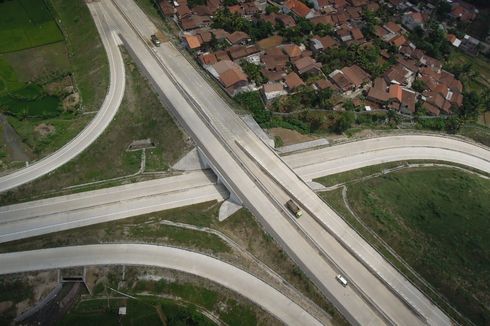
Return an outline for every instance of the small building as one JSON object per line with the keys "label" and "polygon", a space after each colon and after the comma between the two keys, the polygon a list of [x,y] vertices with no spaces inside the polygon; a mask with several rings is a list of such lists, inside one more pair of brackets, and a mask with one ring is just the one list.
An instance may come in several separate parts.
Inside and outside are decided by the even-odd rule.
{"label": "small building", "polygon": [[300,58],[303,51],[302,48],[295,44],[286,44],[282,46],[282,48],[284,52],[289,58],[291,61],[295,61],[296,59]]}
{"label": "small building", "polygon": [[274,82],[272,83],[268,83],[263,85],[262,90],[262,94],[267,103],[268,102],[276,98],[287,94],[286,90],[284,88],[283,84],[278,82]]}
{"label": "small building", "polygon": [[423,29],[424,27],[424,18],[421,12],[406,12],[402,17],[402,24],[408,29],[412,31],[419,27]]}
{"label": "small building", "polygon": [[448,34],[447,36],[447,40],[455,47],[459,47],[461,45],[462,41],[455,36],[457,35],[452,34]]}
{"label": "small building", "polygon": [[294,62],[294,68],[297,73],[302,76],[305,75],[316,75],[321,74],[321,67],[322,67],[321,63],[316,62],[312,57],[308,56],[299,59]]}
{"label": "small building", "polygon": [[267,50],[267,49],[276,47],[282,44],[283,39],[282,37],[278,35],[274,35],[274,36],[269,37],[261,40],[257,42],[257,46],[262,50]]}
{"label": "small building", "polygon": [[302,2],[298,0],[289,0],[285,1],[281,9],[284,14],[288,14],[291,12],[295,15],[302,18],[306,18],[306,19],[314,17],[316,15],[314,9],[311,9]]}
{"label": "small building", "polygon": [[240,66],[232,61],[228,60],[224,60],[218,62],[211,66],[208,70],[214,77],[218,79],[223,87],[230,96],[236,95],[240,90],[242,88],[248,85],[248,79],[246,74],[242,70]]}
{"label": "small building", "polygon": [[232,33],[227,35],[226,37],[227,41],[231,44],[239,44],[244,45],[251,41],[251,40],[250,36],[246,33],[241,31],[236,31]]}
{"label": "small building", "polygon": [[290,72],[285,78],[285,82],[287,87],[290,92],[295,90],[297,88],[305,85],[304,81],[294,72]]}
{"label": "small building", "polygon": [[343,73],[350,81],[354,86],[356,88],[360,87],[364,84],[370,82],[370,75],[357,65],[351,65],[353,66],[341,68],[341,70]]}
{"label": "small building", "polygon": [[384,105],[388,102],[389,98],[389,94],[387,91],[387,85],[386,81],[382,78],[376,78],[374,82],[373,87],[371,87],[367,95],[367,99],[374,102]]}
{"label": "small building", "polygon": [[184,43],[187,48],[191,50],[195,50],[200,48],[202,44],[201,43],[201,39],[199,36],[188,34],[184,34],[183,39],[184,37]]}
{"label": "small building", "polygon": [[345,76],[343,72],[339,70],[334,70],[329,76],[330,79],[337,88],[342,92],[347,92],[352,91],[355,87],[351,81]]}
{"label": "small building", "polygon": [[337,40],[332,37],[328,35],[327,36],[321,37],[317,36],[313,36],[310,40],[310,49],[315,53],[316,53],[333,48],[338,47],[338,43]]}

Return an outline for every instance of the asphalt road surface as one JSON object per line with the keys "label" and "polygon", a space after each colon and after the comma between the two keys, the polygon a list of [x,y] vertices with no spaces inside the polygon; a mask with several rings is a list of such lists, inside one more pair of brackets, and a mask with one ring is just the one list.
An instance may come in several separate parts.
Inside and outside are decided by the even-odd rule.
{"label": "asphalt road surface", "polygon": [[123,98],[125,86],[125,72],[123,60],[117,44],[117,40],[108,27],[98,16],[93,15],[95,23],[100,35],[107,54],[110,71],[110,83],[109,88],[103,103],[97,114],[89,124],[73,139],[57,151],[25,168],[16,171],[10,174],[0,177],[0,193],[34,180],[52,171],[66,163],[78,155],[90,145],[98,138],[113,119]]}
{"label": "asphalt road surface", "polygon": [[490,174],[490,151],[484,147],[453,138],[421,135],[407,135],[405,136],[393,136],[374,138],[313,150],[283,156],[284,161],[300,176],[307,181],[324,176],[382,163],[407,160],[420,160],[443,161],[464,165]]}
{"label": "asphalt road surface", "polygon": [[135,244],[105,244],[103,245],[93,245],[66,247],[0,254],[0,274],[6,274],[49,269],[96,265],[136,265],[153,266],[181,271],[208,279],[236,292],[265,309],[287,325],[321,325],[320,322],[295,303],[274,288],[252,275],[234,266],[211,257],[186,250],[162,246]]}
{"label": "asphalt road surface", "polygon": [[101,223],[178,207],[186,206],[213,200],[223,201],[229,194],[224,187],[216,185],[215,178],[203,172],[199,171],[181,175],[121,186],[80,193],[7,206],[0,207],[0,243],[94,224]]}

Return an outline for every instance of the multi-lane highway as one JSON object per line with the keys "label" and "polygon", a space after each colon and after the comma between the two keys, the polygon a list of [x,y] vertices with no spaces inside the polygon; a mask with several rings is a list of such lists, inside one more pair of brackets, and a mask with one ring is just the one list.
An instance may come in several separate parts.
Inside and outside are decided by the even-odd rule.
{"label": "multi-lane highway", "polygon": [[[106,32],[100,34],[104,39],[113,35],[107,31],[117,31],[133,58],[149,78],[158,94],[200,148],[228,189],[251,210],[264,226],[323,292],[353,324],[402,324],[413,325],[426,323],[435,325],[450,324],[449,318],[400,274],[311,191],[302,178],[308,180],[322,174],[340,172],[338,165],[344,164],[348,169],[383,162],[380,155],[387,161],[410,159],[434,159],[452,161],[488,171],[488,151],[437,138],[380,139],[358,145],[347,144],[338,151],[333,147],[281,158],[255,136],[199,74],[169,42],[158,48],[149,47],[148,37],[157,29],[132,0],[102,1],[88,4],[99,26],[105,26]],[[297,221],[283,206],[290,197],[297,201],[306,213]],[[52,223],[62,218],[65,209],[60,203],[54,208],[43,208],[48,216],[56,216]],[[340,272],[349,279],[349,286],[343,288],[334,278]],[[13,215],[28,217],[29,208],[17,208]],[[121,207],[112,203],[103,214],[113,214]],[[79,208],[87,209],[87,199],[79,199]],[[23,227],[18,223],[14,232],[20,232]],[[286,162],[297,168],[296,174]],[[77,222],[88,218],[92,211]]]}
{"label": "multi-lane highway", "polygon": [[4,274],[69,267],[99,265],[138,265],[153,266],[181,271],[199,276],[208,279],[234,291],[265,309],[287,325],[321,325],[320,322],[290,299],[274,288],[256,277],[234,266],[205,255],[181,249],[161,246],[134,244],[106,244],[55,248],[21,252],[17,253],[0,254],[0,274]]}
{"label": "multi-lane highway", "polygon": [[307,181],[320,177],[382,163],[407,160],[421,160],[444,161],[467,166],[490,174],[490,151],[486,148],[478,145],[453,138],[422,135],[405,135],[403,136],[391,136],[368,139],[289,155],[283,157],[286,163],[300,176]]}
{"label": "multi-lane highway", "polygon": [[[171,44],[165,43],[159,48],[149,48],[147,38],[157,30],[143,12],[130,0],[113,2],[103,1],[94,5],[110,18],[120,33],[132,55],[154,83],[155,87],[167,100],[169,105],[211,162],[217,172],[227,183],[227,187],[239,197],[319,287],[337,306],[352,323],[367,324],[393,323],[402,324],[444,324],[449,322],[448,318],[421,293],[395,270],[371,247],[352,230],[329,207],[325,205],[289,167],[263,143],[253,133],[207,83],[202,77]],[[299,221],[292,220],[283,205],[291,196],[308,212]],[[345,288],[335,282],[335,276],[339,271],[346,275],[351,285]]]}
{"label": "multi-lane highway", "polygon": [[110,188],[103,189],[8,206],[0,207],[0,243],[75,228],[154,212],[214,200],[223,201],[229,194],[224,187],[217,185],[215,178],[207,173],[197,171],[181,175]]}
{"label": "multi-lane highway", "polygon": [[93,15],[95,23],[99,32],[108,57],[110,76],[110,81],[109,88],[103,103],[97,114],[81,133],[57,151],[25,168],[16,171],[10,174],[0,177],[0,192],[8,190],[36,179],[52,171],[66,163],[78,155],[83,151],[98,138],[113,119],[123,98],[125,86],[125,70],[123,60],[118,47],[117,38],[113,32],[109,29],[104,20],[99,18],[97,15]]}

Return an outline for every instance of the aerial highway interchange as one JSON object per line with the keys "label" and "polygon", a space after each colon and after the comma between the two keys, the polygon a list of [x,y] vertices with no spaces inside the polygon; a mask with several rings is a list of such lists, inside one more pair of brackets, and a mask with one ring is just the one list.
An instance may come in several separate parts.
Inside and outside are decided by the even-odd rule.
{"label": "aerial highway interchange", "polygon": [[[93,121],[78,137],[54,154],[26,168],[0,178],[0,191],[5,191],[38,178],[67,162],[89,146],[102,132],[117,112],[124,92],[124,67],[118,45],[122,44],[151,82],[154,89],[178,122],[192,138],[213,173],[200,171],[184,172],[180,175],[146,182],[1,207],[0,212],[0,242],[4,242],[211,200],[223,201],[227,197],[250,210],[264,227],[351,324],[372,325],[387,324],[414,325],[418,324],[449,325],[452,320],[391,265],[349,226],[309,188],[308,182],[316,178],[380,163],[408,160],[434,160],[455,163],[490,173],[490,152],[486,148],[454,138],[423,135],[415,135],[375,138],[280,156],[256,136],[176,48],[169,41],[157,48],[149,45],[148,36],[155,33],[156,27],[132,0],[111,1],[105,0],[88,4],[109,58],[111,78],[109,91],[101,109]],[[188,271],[219,283],[244,295],[288,324],[318,324],[316,320],[271,287],[242,271],[217,274],[216,270],[235,267],[195,253],[163,247],[159,248],[130,245],[99,245],[97,256],[91,256],[91,249],[87,246],[0,255],[1,274],[31,270],[95,264],[131,264],[152,265],[151,260],[141,252],[154,251],[167,258],[153,265]],[[305,212],[301,219],[295,219],[283,204],[292,197]],[[170,265],[177,256],[196,260],[191,266]],[[349,286],[342,288],[334,277],[340,273],[348,278]],[[76,260],[69,253],[80,253]],[[25,259],[30,255],[36,259]]]}

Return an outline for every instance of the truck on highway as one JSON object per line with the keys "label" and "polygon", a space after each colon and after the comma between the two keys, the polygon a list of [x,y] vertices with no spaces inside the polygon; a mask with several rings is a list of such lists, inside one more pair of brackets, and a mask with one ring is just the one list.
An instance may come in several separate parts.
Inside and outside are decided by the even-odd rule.
{"label": "truck on highway", "polygon": [[159,47],[161,43],[157,36],[154,34],[151,35],[151,40],[154,45],[158,47]]}
{"label": "truck on highway", "polygon": [[290,200],[287,201],[286,206],[294,215],[298,218],[302,216],[302,212],[300,208],[298,206],[294,201],[290,199]]}

